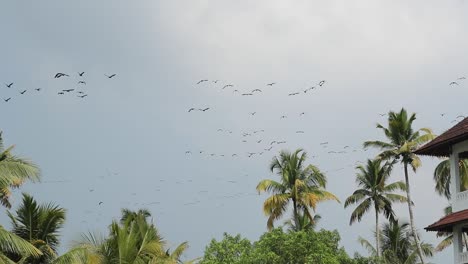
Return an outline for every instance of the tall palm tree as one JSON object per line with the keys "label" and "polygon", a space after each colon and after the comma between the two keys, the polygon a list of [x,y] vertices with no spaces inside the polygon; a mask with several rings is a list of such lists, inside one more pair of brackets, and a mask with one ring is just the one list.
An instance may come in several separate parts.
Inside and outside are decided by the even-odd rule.
{"label": "tall palm tree", "polygon": [[408,117],[407,111],[403,108],[398,112],[390,111],[388,115],[388,128],[377,123],[377,128],[381,129],[388,141],[368,141],[364,142],[364,147],[375,147],[382,150],[378,157],[385,160],[389,160],[393,163],[399,162],[403,164],[405,178],[407,201],[408,206],[411,230],[413,232],[418,254],[422,264],[424,264],[423,251],[420,245],[414,222],[413,204],[411,197],[408,169],[409,165],[415,173],[417,169],[421,164],[420,158],[413,153],[418,147],[435,137],[431,130],[427,128],[422,128],[415,131],[412,126],[412,125],[417,116],[413,113]]}
{"label": "tall palm tree", "polygon": [[37,181],[40,179],[40,171],[38,167],[33,163],[27,159],[16,156],[12,154],[14,147],[15,146],[11,146],[5,149],[3,142],[2,133],[0,130],[0,204],[8,208],[11,208],[11,203],[10,199],[11,193],[10,188],[17,188],[23,184],[26,180]]}
{"label": "tall palm tree", "polygon": [[375,211],[376,237],[377,258],[381,256],[380,251],[379,239],[380,235],[379,224],[379,214],[383,213],[387,219],[394,220],[395,216],[392,206],[393,202],[406,202],[406,197],[394,193],[395,190],[406,190],[405,184],[401,181],[391,183],[387,184],[392,168],[390,164],[386,163],[382,165],[382,161],[378,159],[374,160],[368,160],[365,168],[361,165],[357,167],[358,172],[356,176],[356,181],[360,189],[358,189],[350,196],[345,200],[345,208],[353,204],[359,204],[351,214],[350,225],[356,221],[360,221],[365,213],[369,211],[372,207]]}
{"label": "tall palm tree", "polygon": [[187,261],[183,261],[181,260],[183,253],[187,250],[189,246],[188,242],[184,242],[177,246],[175,250],[171,252],[168,248],[165,254],[166,255],[161,258],[154,258],[150,264],[191,264],[196,263],[199,259],[199,258]]}
{"label": "tall palm tree", "polygon": [[[415,244],[415,240],[412,238],[413,234],[408,223],[401,223],[401,225],[397,219],[384,224],[382,230],[380,238],[380,249],[382,252],[382,262],[390,264],[415,264],[418,257],[417,248]],[[376,249],[366,240],[360,237],[358,240],[372,255],[376,255]],[[433,255],[433,250],[432,245],[426,243],[422,243],[423,256],[430,257]]]}
{"label": "tall palm tree", "polygon": [[[38,257],[31,257],[27,259],[27,262],[32,264],[48,262],[56,257],[59,244],[59,233],[63,226],[65,221],[65,209],[51,203],[40,205],[30,196],[26,194],[23,194],[23,200],[15,215],[8,211],[8,215],[12,223],[13,228],[12,232],[27,241],[40,250],[43,254]],[[23,256],[17,256],[17,259],[21,258]]]}
{"label": "tall palm tree", "polygon": [[292,153],[285,151],[281,151],[278,157],[274,157],[270,165],[271,172],[276,172],[281,178],[280,182],[268,179],[260,181],[256,188],[259,193],[264,192],[269,192],[273,195],[265,200],[263,208],[264,212],[268,217],[267,226],[270,231],[273,227],[274,221],[282,217],[290,201],[292,201],[293,209],[293,218],[297,227],[299,225],[297,221],[300,210],[308,216],[311,222],[315,221],[310,210],[315,211],[317,204],[322,201],[331,200],[339,201],[337,197],[331,193],[325,190],[327,181],[325,176],[315,165],[304,165],[308,154],[300,148]]}

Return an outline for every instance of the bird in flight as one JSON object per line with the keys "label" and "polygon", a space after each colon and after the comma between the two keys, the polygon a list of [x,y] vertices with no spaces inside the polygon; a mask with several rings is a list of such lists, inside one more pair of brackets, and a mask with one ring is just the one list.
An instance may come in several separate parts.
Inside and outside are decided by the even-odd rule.
{"label": "bird in flight", "polygon": [[41,90],[41,88],[37,88],[34,90],[39,91]]}
{"label": "bird in flight", "polygon": [[58,95],[64,95],[64,92],[58,92]]}
{"label": "bird in flight", "polygon": [[83,76],[85,72],[80,72],[82,73],[78,72],[78,74],[81,78]]}
{"label": "bird in flight", "polygon": [[288,117],[284,115],[280,117],[280,119],[284,119]]}
{"label": "bird in flight", "polygon": [[236,92],[239,92],[237,89],[232,91],[234,92],[232,93]]}
{"label": "bird in flight", "polygon": [[452,82],[448,85],[460,85],[458,83],[453,81],[454,82]]}
{"label": "bird in flight", "polygon": [[259,89],[256,89],[252,90],[252,93],[257,92],[263,92]]}
{"label": "bird in flight", "polygon": [[463,76],[461,77],[459,77],[458,80],[463,80],[467,78]]}
{"label": "bird in flight", "polygon": [[251,93],[246,93],[242,94],[242,96],[250,96],[254,94]]}
{"label": "bird in flight", "polygon": [[268,83],[267,86],[272,86],[276,84],[275,82],[271,83]]}
{"label": "bird in flight", "polygon": [[274,147],[272,145],[271,147],[267,149],[263,149],[266,151],[272,151],[270,150]]}
{"label": "bird in flight", "polygon": [[300,93],[298,92],[294,92],[296,93],[292,93],[288,94],[288,96],[292,96],[297,95]]}
{"label": "bird in flight", "polygon": [[273,141],[269,144],[271,145],[277,142],[278,141]]}
{"label": "bird in flight", "polygon": [[61,91],[66,92],[68,92],[66,93],[74,91],[76,89],[65,89]]}
{"label": "bird in flight", "polygon": [[300,113],[300,116],[305,115],[305,112],[301,112],[303,113]]}
{"label": "bird in flight", "polygon": [[285,141],[280,141],[275,144],[283,144],[287,142]]}
{"label": "bird in flight", "polygon": [[232,154],[232,157],[237,157],[239,155],[235,154]]}
{"label": "bird in flight", "polygon": [[86,85],[86,82],[84,81],[79,81],[78,84],[81,84]]}
{"label": "bird in flight", "polygon": [[212,82],[216,84],[216,83],[220,80],[216,80],[214,81]]}
{"label": "bird in flight", "polygon": [[325,82],[325,80],[323,80],[319,82],[319,86],[323,86],[323,85]]}
{"label": "bird in flight", "polygon": [[104,204],[103,203],[101,200],[98,205]]}
{"label": "bird in flight", "polygon": [[296,133],[304,133],[304,131],[296,131]]}
{"label": "bird in flight", "polygon": [[204,112],[210,109],[209,106],[208,108],[200,109],[199,110]]}
{"label": "bird in flight", "polygon": [[187,111],[190,112],[195,110],[195,108],[191,108]]}
{"label": "bird in flight", "polygon": [[53,77],[56,78],[65,77],[69,77],[69,75],[64,73],[58,73]]}
{"label": "bird in flight", "polygon": [[76,93],[80,94],[84,94],[84,92],[83,91],[79,91]]}
{"label": "bird in flight", "polygon": [[315,86],[313,86],[309,88],[305,90],[304,89],[304,93],[306,93],[311,90],[315,89]]}
{"label": "bird in flight", "polygon": [[441,113],[440,115],[443,117],[446,113]]}
{"label": "bird in flight", "polygon": [[263,140],[258,140],[257,143],[261,143],[262,141]]}
{"label": "bird in flight", "polygon": [[77,97],[83,98],[89,96],[86,94],[82,95]]}
{"label": "bird in flight", "polygon": [[250,112],[252,113],[248,113],[253,116],[254,114],[255,116],[256,112]]}
{"label": "bird in flight", "polygon": [[5,102],[9,102],[11,99],[11,97],[4,99]]}
{"label": "bird in flight", "polygon": [[209,80],[204,79],[202,81],[201,79],[198,83],[197,81],[197,85],[203,83],[203,82],[207,82]]}
{"label": "bird in flight", "polygon": [[114,74],[108,75],[104,74],[106,77],[110,79],[116,76],[116,74]]}
{"label": "bird in flight", "polygon": [[191,154],[193,152],[189,151],[186,151],[185,154]]}
{"label": "bird in flight", "polygon": [[387,113],[381,113],[378,115],[383,116],[387,115],[385,114]]}
{"label": "bird in flight", "polygon": [[23,95],[25,93],[26,93],[27,90],[24,90],[19,93]]}
{"label": "bird in flight", "polygon": [[327,142],[324,142],[320,143],[320,145],[327,145],[329,143]]}
{"label": "bird in flight", "polygon": [[9,84],[6,84],[5,82],[5,84],[7,88],[11,88],[14,83],[13,82]]}
{"label": "bird in flight", "polygon": [[230,88],[228,87],[232,87],[235,85],[229,84],[222,87],[224,88],[221,89]]}

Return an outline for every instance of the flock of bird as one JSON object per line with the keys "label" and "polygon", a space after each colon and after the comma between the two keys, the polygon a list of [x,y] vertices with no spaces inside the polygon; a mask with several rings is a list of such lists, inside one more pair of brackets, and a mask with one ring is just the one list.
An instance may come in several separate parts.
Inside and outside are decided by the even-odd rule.
{"label": "flock of bird", "polygon": [[[76,88],[61,89],[57,91],[57,95],[61,95],[70,94],[73,92],[75,92],[76,97],[83,99],[89,95],[85,90],[87,83],[85,79],[85,71],[82,72],[77,72],[76,77],[79,79],[76,83]],[[29,90],[27,89],[16,89],[15,82],[10,82],[8,83],[4,83],[6,89],[12,91],[16,90],[19,96],[25,95]],[[72,77],[68,74],[59,72],[53,76],[53,79],[68,78]],[[2,98],[5,103],[9,103],[14,97],[12,96]],[[116,74],[111,74],[109,75],[105,74],[103,75],[109,79],[115,78]],[[30,90],[39,93],[44,89],[39,87],[40,88],[34,88]]]}

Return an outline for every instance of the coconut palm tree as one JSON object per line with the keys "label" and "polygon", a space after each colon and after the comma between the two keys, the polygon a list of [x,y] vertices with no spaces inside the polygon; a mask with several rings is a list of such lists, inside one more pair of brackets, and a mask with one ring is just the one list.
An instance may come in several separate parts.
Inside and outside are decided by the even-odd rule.
{"label": "coconut palm tree", "polygon": [[26,180],[37,181],[40,179],[40,171],[38,167],[33,163],[27,159],[16,156],[12,154],[14,147],[15,146],[11,146],[5,149],[3,142],[2,133],[0,130],[0,204],[8,208],[11,208],[11,203],[10,199],[11,193],[10,188],[17,188],[23,184]]}
{"label": "coconut palm tree", "polygon": [[[382,252],[382,262],[390,264],[416,264],[418,256],[417,249],[415,241],[412,237],[413,235],[408,223],[400,223],[397,221],[391,221],[383,225],[380,239],[380,249]],[[360,237],[358,240],[372,255],[376,256],[376,249],[366,240]],[[432,245],[423,242],[421,245],[423,251],[423,255],[430,258],[433,254],[433,250]]]}
{"label": "coconut palm tree", "polygon": [[150,264],[192,264],[197,262],[200,258],[195,259],[188,261],[183,261],[181,260],[183,253],[187,250],[189,246],[188,242],[184,242],[177,246],[175,250],[171,252],[169,249],[167,249],[164,257],[162,258],[154,258]]}
{"label": "coconut palm tree", "polygon": [[[285,220],[284,226],[288,227],[288,230],[292,232],[304,231],[309,230],[314,230],[321,217],[318,213],[313,216],[313,221],[311,222],[309,218],[306,214],[299,212],[298,213],[298,219],[294,221],[294,216],[290,219],[286,221]],[[295,226],[297,222],[298,226]]]}
{"label": "coconut palm tree", "polygon": [[268,217],[267,226],[270,231],[273,227],[274,221],[282,217],[287,209],[289,202],[292,202],[293,208],[293,217],[296,226],[299,226],[298,220],[299,211],[301,211],[309,217],[310,221],[314,222],[311,210],[315,211],[317,204],[322,201],[331,200],[339,201],[337,197],[331,193],[325,190],[327,181],[325,176],[315,165],[305,165],[307,153],[301,149],[299,149],[292,153],[285,151],[281,151],[278,157],[274,157],[270,165],[271,172],[275,172],[281,177],[279,182],[273,180],[267,179],[260,181],[256,188],[259,193],[264,192],[269,192],[273,195],[265,200],[263,208],[264,212]]}
{"label": "coconut palm tree", "polygon": [[[433,177],[436,184],[435,189],[438,194],[444,196],[449,200],[451,199],[450,186],[451,177],[450,174],[450,160],[446,159],[439,163],[434,171]],[[468,159],[460,159],[459,163],[460,187],[460,191],[464,191],[468,190]]]}
{"label": "coconut palm tree", "polygon": [[[40,205],[29,195],[23,193],[23,200],[15,215],[8,211],[8,215],[12,223],[12,232],[27,241],[40,250],[43,254],[37,257],[32,256],[27,259],[27,262],[32,264],[49,262],[56,257],[59,244],[59,233],[63,226],[65,221],[65,209],[51,203]],[[19,260],[22,256],[17,254],[16,259]]]}
{"label": "coconut palm tree", "polygon": [[27,241],[16,235],[6,230],[0,225],[0,263],[16,263],[7,256],[13,255],[22,256],[23,262],[26,258],[31,257],[37,258],[41,256],[42,252]]}
{"label": "coconut palm tree", "polygon": [[377,128],[381,129],[388,141],[368,141],[364,142],[364,147],[376,147],[383,151],[377,156],[382,159],[391,161],[393,163],[399,162],[403,164],[405,178],[407,201],[408,206],[411,230],[413,232],[418,254],[422,264],[424,264],[423,252],[419,242],[414,221],[413,205],[411,197],[408,169],[409,165],[415,173],[417,169],[421,164],[420,158],[413,153],[418,147],[435,137],[430,129],[426,128],[422,128],[415,131],[412,126],[416,116],[414,113],[408,117],[407,111],[403,108],[398,112],[390,111],[388,115],[388,128],[377,123]]}
{"label": "coconut palm tree", "polygon": [[375,212],[376,232],[376,241],[377,257],[381,257],[380,250],[379,239],[380,235],[379,224],[379,214],[383,213],[387,219],[394,220],[395,216],[392,206],[393,202],[406,202],[406,197],[394,193],[395,190],[400,190],[404,191],[406,188],[405,184],[401,181],[391,183],[387,185],[387,180],[389,179],[392,167],[390,164],[386,163],[382,165],[382,161],[378,159],[374,160],[368,160],[365,167],[361,165],[357,167],[358,172],[356,176],[356,181],[360,189],[358,189],[350,196],[346,199],[344,207],[347,207],[353,204],[358,204],[355,210],[352,212],[350,220],[350,225],[356,221],[360,221],[365,213],[373,208]]}

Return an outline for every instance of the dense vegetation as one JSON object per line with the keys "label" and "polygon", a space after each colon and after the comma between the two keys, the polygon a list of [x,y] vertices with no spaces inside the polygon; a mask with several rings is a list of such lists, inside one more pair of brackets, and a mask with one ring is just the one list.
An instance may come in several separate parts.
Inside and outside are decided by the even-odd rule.
{"label": "dense vegetation", "polygon": [[[187,261],[181,258],[188,247],[188,242],[184,242],[172,250],[168,248],[158,229],[151,219],[151,213],[143,209],[136,211],[122,209],[121,219],[109,224],[107,235],[103,237],[87,234],[63,255],[59,256],[60,234],[66,220],[66,209],[54,203],[41,204],[28,194],[23,194],[23,199],[15,211],[9,211],[12,206],[10,199],[12,188],[18,188],[26,181],[39,181],[41,176],[39,168],[29,160],[13,154],[14,147],[5,147],[0,131],[0,204],[7,209],[12,228],[8,231],[0,224],[0,263],[23,263],[40,264],[44,263],[135,264],[146,263],[155,264],[190,263],[212,264],[219,263],[233,264],[292,263],[341,264],[406,264],[425,263],[425,259],[450,245],[452,240],[450,234],[438,234],[445,239],[434,249],[432,245],[420,241],[414,222],[408,169],[415,171],[421,166],[421,160],[413,153],[420,145],[435,137],[428,128],[414,129],[412,123],[416,118],[415,114],[408,115],[405,108],[398,112],[389,112],[387,126],[378,124],[377,128],[383,131],[387,141],[366,141],[363,147],[378,147],[382,152],[376,157],[370,157],[366,164],[356,167],[356,179],[357,187],[344,202],[344,207],[356,206],[350,217],[350,224],[360,220],[373,210],[375,218],[375,241],[369,241],[362,238],[356,238],[371,254],[367,257],[357,255],[350,257],[343,248],[339,246],[340,236],[337,231],[315,230],[316,224],[322,218],[316,212],[318,203],[329,200],[341,203],[337,196],[327,190],[327,178],[317,165],[307,164],[307,152],[301,149],[291,152],[282,150],[271,162],[269,168],[279,178],[261,180],[256,187],[257,191],[272,194],[263,203],[263,211],[267,218],[266,224],[267,230],[255,243],[238,235],[224,234],[220,241],[212,239],[201,258]],[[444,160],[434,170],[435,192],[450,199],[450,169],[448,161]],[[393,204],[403,202],[408,204],[409,223],[402,222],[392,209]],[[392,171],[397,162],[403,165],[404,181],[388,182]],[[468,189],[468,162],[462,159],[460,166],[462,190]],[[281,225],[276,224],[280,220],[287,220]],[[451,208],[447,207],[445,214],[450,213]]]}

